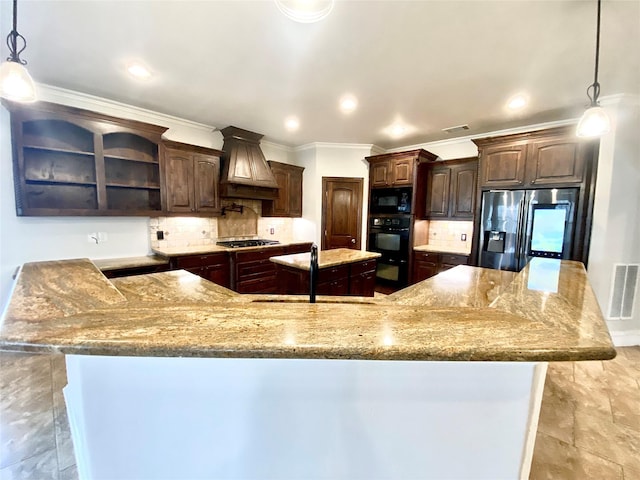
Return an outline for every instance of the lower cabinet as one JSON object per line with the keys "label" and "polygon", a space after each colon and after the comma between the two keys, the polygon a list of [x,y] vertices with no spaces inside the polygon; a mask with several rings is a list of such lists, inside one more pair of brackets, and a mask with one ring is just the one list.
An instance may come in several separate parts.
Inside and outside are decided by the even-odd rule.
{"label": "lower cabinet", "polygon": [[276,274],[275,264],[269,260],[269,257],[283,255],[287,252],[284,247],[269,247],[271,248],[251,251],[230,252],[231,259],[232,289],[239,293],[277,293]]}
{"label": "lower cabinet", "polygon": [[[374,296],[376,260],[369,260],[323,268],[318,271],[318,281],[316,291],[317,295],[344,296],[361,296],[370,297]],[[277,272],[278,294],[308,295],[310,291],[310,284],[309,271],[277,264]]]}
{"label": "lower cabinet", "polygon": [[230,267],[229,254],[225,252],[214,253],[201,255],[194,255],[175,257],[171,259],[171,269],[184,269],[205,279],[227,288],[230,288]]}
{"label": "lower cabinet", "polygon": [[231,288],[238,293],[267,294],[272,294],[279,293],[279,287],[276,278],[276,264],[270,261],[271,257],[289,254],[309,252],[312,244],[310,243],[298,244],[263,248],[256,250],[246,251],[230,252],[231,264]]}
{"label": "lower cabinet", "polygon": [[413,283],[419,282],[458,265],[468,265],[469,255],[454,254],[439,252],[430,252],[414,251],[413,272]]}
{"label": "lower cabinet", "polygon": [[370,260],[361,262],[350,264],[349,294],[355,296],[363,296],[370,297],[374,295],[376,278],[376,260]]}

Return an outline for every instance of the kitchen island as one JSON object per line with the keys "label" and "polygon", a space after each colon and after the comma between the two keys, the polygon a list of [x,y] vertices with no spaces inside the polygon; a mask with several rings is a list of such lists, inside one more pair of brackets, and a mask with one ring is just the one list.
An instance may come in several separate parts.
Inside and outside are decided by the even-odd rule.
{"label": "kitchen island", "polygon": [[517,274],[460,266],[380,300],[355,297],[320,297],[313,306],[294,296],[240,295],[182,270],[107,280],[88,259],[24,264],[0,332],[0,348],[33,352],[67,353],[68,385],[65,392],[81,478],[457,478],[527,478],[547,361],[610,359],[616,354],[582,264],[568,261],[534,262]]}
{"label": "kitchen island", "polygon": [[[376,263],[376,259],[380,257],[380,253],[343,248],[324,250],[318,251],[318,275],[317,294],[338,296],[343,295],[374,297]],[[279,289],[278,293],[283,294],[298,295],[309,294],[311,252],[270,257],[270,261],[276,264],[276,279]]]}

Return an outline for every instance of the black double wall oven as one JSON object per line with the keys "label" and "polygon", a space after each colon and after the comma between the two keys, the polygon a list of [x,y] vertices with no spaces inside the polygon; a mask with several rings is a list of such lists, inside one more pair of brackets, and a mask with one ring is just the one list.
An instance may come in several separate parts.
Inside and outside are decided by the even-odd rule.
{"label": "black double wall oven", "polygon": [[408,285],[409,275],[409,264],[412,218],[410,214],[394,214],[378,215],[372,214],[369,218],[369,227],[368,250],[382,254],[377,263],[376,278],[377,283],[399,289]]}

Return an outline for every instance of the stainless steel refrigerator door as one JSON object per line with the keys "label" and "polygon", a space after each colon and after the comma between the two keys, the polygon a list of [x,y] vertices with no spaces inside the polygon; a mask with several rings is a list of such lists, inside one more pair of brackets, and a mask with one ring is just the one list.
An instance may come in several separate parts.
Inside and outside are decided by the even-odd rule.
{"label": "stainless steel refrigerator door", "polygon": [[534,222],[534,210],[537,206],[543,206],[564,205],[565,217],[564,222],[564,229],[562,241],[562,252],[560,257],[564,259],[571,259],[573,252],[573,237],[575,229],[577,210],[577,206],[579,195],[579,189],[575,188],[561,188],[557,189],[550,189],[530,190],[526,191],[525,220],[526,225],[520,246],[519,261],[518,270],[522,269],[534,256],[548,256],[540,253],[532,254],[532,242]]}
{"label": "stainless steel refrigerator door", "polygon": [[497,190],[482,193],[482,210],[480,238],[479,245],[480,249],[479,262],[480,266],[490,268],[517,271],[519,262],[517,257],[519,250],[518,241],[522,234],[520,219],[523,211],[525,196],[525,190]]}

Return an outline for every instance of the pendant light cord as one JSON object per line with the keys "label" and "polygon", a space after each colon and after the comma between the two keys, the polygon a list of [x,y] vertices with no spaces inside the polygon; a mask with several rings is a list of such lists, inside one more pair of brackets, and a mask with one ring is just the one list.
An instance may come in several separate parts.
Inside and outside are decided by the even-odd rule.
{"label": "pendant light cord", "polygon": [[[600,32],[601,4],[601,0],[597,0],[597,20],[596,41],[595,64],[594,83],[588,87],[587,91],[587,95],[591,101],[591,106],[598,106],[598,99],[600,92],[600,85],[598,81],[599,54],[600,38]],[[593,90],[593,96],[589,93],[592,88]]]}
{"label": "pendant light cord", "polygon": [[[17,32],[17,0],[13,0],[13,30],[8,34],[6,42],[10,52],[10,56],[6,59],[9,61],[19,63],[26,66],[27,62],[20,59],[19,55],[25,50],[26,46],[26,39],[22,35]],[[21,39],[23,44],[19,51],[17,47],[18,44],[18,39]]]}

